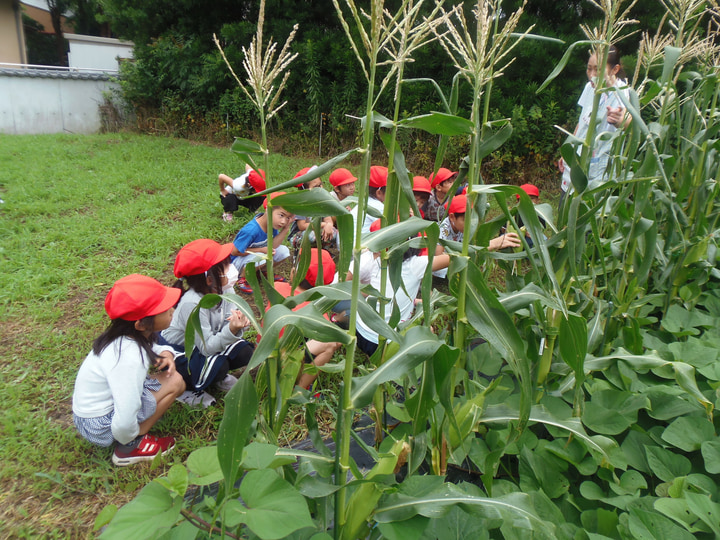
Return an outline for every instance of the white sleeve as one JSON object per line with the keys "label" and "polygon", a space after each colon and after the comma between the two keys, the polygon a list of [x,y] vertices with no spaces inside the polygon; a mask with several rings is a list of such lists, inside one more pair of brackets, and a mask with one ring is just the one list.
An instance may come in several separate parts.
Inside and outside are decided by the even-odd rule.
{"label": "white sleeve", "polygon": [[111,365],[107,379],[113,399],[114,413],[111,425],[111,430],[114,438],[122,444],[127,444],[137,437],[139,433],[139,425],[136,419],[142,405],[142,394],[145,380],[149,366],[149,360],[141,355],[140,348],[134,340],[124,339],[116,342],[121,345],[120,356],[116,355],[118,351],[114,346],[106,348],[103,352],[103,356],[108,353],[114,357],[110,359]]}

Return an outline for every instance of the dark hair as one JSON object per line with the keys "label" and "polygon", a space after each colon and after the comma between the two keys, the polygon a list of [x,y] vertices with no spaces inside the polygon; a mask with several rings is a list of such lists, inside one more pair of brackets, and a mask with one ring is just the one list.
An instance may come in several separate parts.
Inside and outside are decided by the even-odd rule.
{"label": "dark hair", "polygon": [[409,247],[403,254],[402,262],[403,261],[404,262],[412,257],[417,256],[419,256],[421,249],[417,248]]}
{"label": "dark hair", "polygon": [[377,199],[377,191],[386,189],[385,188],[385,186],[377,187],[378,188],[370,186],[369,189],[369,195],[374,198]]}
{"label": "dark hair", "polygon": [[[130,321],[119,319],[113,319],[108,327],[99,337],[94,340],[92,349],[95,355],[100,355],[104,349],[117,339],[123,337],[128,337],[134,340],[139,346],[141,353],[141,357],[146,355],[152,364],[159,356],[152,350],[152,346],[155,341],[155,332],[151,333],[149,337],[145,335],[143,331],[138,330],[135,325],[137,321]],[[141,327],[153,329],[155,315],[140,319]]]}
{"label": "dark hair", "polygon": [[[191,289],[202,295],[213,293],[222,294],[222,276],[226,266],[231,263],[229,256],[214,265],[204,273],[188,276],[184,278],[188,286],[188,290]],[[184,295],[186,291],[183,287],[183,280],[178,280],[173,286],[182,290]],[[207,278],[210,278],[210,285]]]}
{"label": "dark hair", "polygon": [[616,66],[619,66],[619,70],[617,76],[620,79],[626,80],[627,76],[621,63],[621,57],[620,53],[618,49],[615,45],[610,45],[608,49],[607,56],[607,65],[613,68]]}

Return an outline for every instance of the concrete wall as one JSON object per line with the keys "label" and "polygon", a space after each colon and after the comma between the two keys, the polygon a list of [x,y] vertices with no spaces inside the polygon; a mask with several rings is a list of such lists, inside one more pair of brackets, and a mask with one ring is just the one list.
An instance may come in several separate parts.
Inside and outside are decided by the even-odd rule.
{"label": "concrete wall", "polygon": [[103,92],[110,89],[113,84],[107,75],[59,72],[48,70],[24,69],[0,69],[0,133],[11,134],[32,134],[68,132],[73,133],[96,133],[101,127],[101,119],[99,105],[103,103]]}
{"label": "concrete wall", "polygon": [[70,50],[68,56],[68,63],[71,68],[90,69],[110,71],[119,71],[118,58],[133,58],[133,43],[121,41],[117,39],[73,34],[67,33],[65,37],[69,43]]}

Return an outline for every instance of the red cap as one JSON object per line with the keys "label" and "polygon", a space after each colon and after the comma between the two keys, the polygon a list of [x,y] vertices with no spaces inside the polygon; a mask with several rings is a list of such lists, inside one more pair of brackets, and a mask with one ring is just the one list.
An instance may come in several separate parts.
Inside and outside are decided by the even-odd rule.
{"label": "red cap", "polygon": [[413,179],[413,191],[422,192],[430,194],[432,191],[431,185],[428,179],[422,176],[414,176]]}
{"label": "red cap", "polygon": [[383,187],[387,185],[388,168],[383,166],[370,166],[370,176],[369,183],[370,187],[377,188]]}
{"label": "red cap", "polygon": [[275,192],[270,194],[268,198],[267,196],[263,202],[263,206],[266,210],[267,209],[268,203],[268,199],[272,199],[280,195],[283,195],[287,193],[282,191],[280,192]]}
{"label": "red cap", "polygon": [[256,172],[253,168],[248,175],[248,182],[253,188],[257,192],[264,191],[266,188],[266,183],[265,174],[264,170],[260,169]]}
{"label": "red cap", "polygon": [[[539,189],[535,186],[531,184],[524,184],[519,187],[528,194],[528,196],[534,197],[538,197],[540,196]],[[517,194],[516,193],[516,197],[519,201],[521,195]]]}
{"label": "red cap", "polygon": [[439,184],[447,180],[452,176],[458,173],[449,170],[446,168],[440,168],[436,174],[430,176],[429,179],[433,188]]}
{"label": "red cap", "polygon": [[338,168],[331,173],[329,177],[330,184],[334,187],[338,187],[343,185],[352,183],[357,181],[357,178],[348,170],[344,168]]}
{"label": "red cap", "polygon": [[448,214],[463,214],[466,212],[467,196],[462,194],[453,197],[449,203]]}
{"label": "red cap", "polygon": [[[323,249],[321,257],[322,256],[323,284],[328,285],[333,282],[336,270],[336,266],[331,255],[327,250]],[[318,272],[319,268],[318,259],[318,252],[317,248],[311,248],[311,253],[310,264],[307,272],[305,278],[312,286],[318,285]]]}
{"label": "red cap", "polygon": [[232,243],[222,245],[213,240],[207,239],[199,239],[186,244],[178,253],[174,266],[174,274],[178,279],[188,276],[202,274],[207,271],[213,266],[227,258],[230,254],[233,248]]}
{"label": "red cap", "polygon": [[381,228],[381,219],[376,219],[371,225],[369,230],[371,231],[369,232],[374,232],[380,230]]}
{"label": "red cap", "polygon": [[179,300],[181,293],[180,289],[165,286],[153,278],[138,274],[131,274],[116,281],[106,297],[105,302],[105,309],[111,319],[121,319],[129,321],[135,321],[162,313],[174,306]]}

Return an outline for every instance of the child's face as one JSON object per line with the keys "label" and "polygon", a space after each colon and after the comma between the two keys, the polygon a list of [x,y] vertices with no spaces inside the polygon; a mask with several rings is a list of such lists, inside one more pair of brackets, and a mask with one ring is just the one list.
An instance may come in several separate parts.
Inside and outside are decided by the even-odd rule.
{"label": "child's face", "polygon": [[429,194],[424,192],[413,192],[417,206],[420,208],[424,207],[427,202],[429,199]]}
{"label": "child's face", "polygon": [[322,187],[322,179],[320,178],[315,178],[305,184],[305,189],[313,189],[318,187]]}
{"label": "child's face", "polygon": [[530,196],[530,198],[533,204],[538,204],[540,201],[539,197],[535,196]]}
{"label": "child's face", "polygon": [[344,184],[340,186],[334,188],[334,190],[338,196],[338,199],[341,200],[353,195],[355,193],[355,189],[356,183],[352,182],[353,183]]}
{"label": "child's face", "polygon": [[168,328],[171,323],[174,311],[174,307],[172,307],[164,312],[154,316],[152,332],[158,332]]}
{"label": "child's face", "polygon": [[272,214],[273,228],[277,229],[281,229],[287,226],[290,221],[294,218],[294,215],[290,213],[281,207],[277,207],[273,209]]}
{"label": "child's face", "polygon": [[449,216],[450,223],[455,233],[464,230],[464,226],[465,214],[454,214],[450,213]]}
{"label": "child's face", "polygon": [[448,179],[438,184],[435,188],[436,192],[440,195],[444,197],[450,189],[453,183],[453,179]]}

